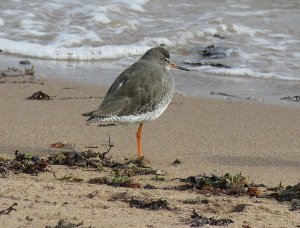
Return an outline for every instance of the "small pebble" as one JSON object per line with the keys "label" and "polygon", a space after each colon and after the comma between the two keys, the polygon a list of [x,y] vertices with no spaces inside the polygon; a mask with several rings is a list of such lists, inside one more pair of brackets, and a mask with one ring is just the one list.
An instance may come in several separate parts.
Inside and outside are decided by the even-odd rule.
{"label": "small pebble", "polygon": [[164,173],[160,170],[156,170],[155,174],[158,175],[164,175]]}

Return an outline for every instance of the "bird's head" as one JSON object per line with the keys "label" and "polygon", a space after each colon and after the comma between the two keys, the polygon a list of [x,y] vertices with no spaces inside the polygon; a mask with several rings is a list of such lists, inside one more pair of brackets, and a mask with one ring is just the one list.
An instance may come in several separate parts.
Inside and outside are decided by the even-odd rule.
{"label": "bird's head", "polygon": [[189,71],[189,69],[182,67],[178,66],[170,61],[170,55],[168,51],[164,48],[160,46],[161,47],[155,47],[148,50],[142,57],[142,59],[149,59],[149,58],[153,61],[157,61],[165,70],[176,69],[182,70]]}

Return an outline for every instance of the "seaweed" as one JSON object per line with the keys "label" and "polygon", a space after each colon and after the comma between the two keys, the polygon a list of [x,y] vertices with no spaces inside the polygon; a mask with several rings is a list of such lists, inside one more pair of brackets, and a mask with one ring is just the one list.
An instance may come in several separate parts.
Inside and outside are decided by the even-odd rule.
{"label": "seaweed", "polygon": [[62,219],[58,221],[58,224],[53,227],[51,226],[47,226],[44,228],[68,228],[81,227],[83,224],[83,222],[77,223],[78,224],[74,223],[66,222]]}
{"label": "seaweed", "polygon": [[277,191],[274,193],[273,193],[270,195],[268,195],[274,197],[279,201],[291,201],[295,199],[300,199],[300,181],[299,183],[293,186],[288,186],[285,188],[281,188]]}
{"label": "seaweed", "polygon": [[141,185],[138,183],[134,183],[129,177],[125,176],[110,176],[112,175],[104,177],[97,178],[93,178],[89,180],[89,183],[94,184],[104,184],[117,187],[135,188],[141,188]]}
{"label": "seaweed", "polygon": [[223,58],[227,56],[227,51],[230,49],[227,47],[211,45],[209,46],[208,46],[204,49],[203,50],[199,50],[199,54],[203,57],[210,58]]}
{"label": "seaweed", "polygon": [[182,163],[181,160],[177,159],[173,161],[170,165],[177,166]]}
{"label": "seaweed", "polygon": [[282,97],[281,100],[284,100],[296,102],[300,102],[300,96],[295,95],[297,96],[292,96]]}
{"label": "seaweed", "polygon": [[[185,182],[186,189],[196,189],[205,192],[209,192],[213,194],[247,194],[251,196],[259,196],[261,193],[260,189],[253,183],[249,183],[248,179],[240,174],[242,173],[235,174],[231,174],[227,173],[223,175],[210,174],[212,175],[208,177],[205,173],[197,176],[191,176],[185,179],[180,179],[181,182]],[[184,189],[182,185],[182,189]]]}
{"label": "seaweed", "polygon": [[4,215],[3,214],[7,215],[11,213],[12,211],[16,211],[15,206],[17,206],[17,203],[13,203],[12,205],[7,208],[8,209],[2,210],[0,211],[0,215]]}
{"label": "seaweed", "polygon": [[203,204],[207,204],[210,202],[206,199],[200,200],[196,198],[197,199],[191,199],[183,200],[182,203],[185,204],[199,204],[199,203]]}
{"label": "seaweed", "polygon": [[35,155],[19,153],[18,150],[15,153],[15,158],[11,160],[4,161],[1,165],[2,169],[11,170],[12,170],[29,174],[38,174],[38,173],[47,171],[48,163],[48,162],[43,159],[40,159],[39,156]]}
{"label": "seaweed", "polygon": [[158,189],[154,186],[149,184],[146,185],[142,188],[147,189]]}
{"label": "seaweed", "polygon": [[39,91],[32,94],[32,95],[26,98],[28,100],[50,100],[50,96],[46,94],[41,91]]}
{"label": "seaweed", "polygon": [[152,178],[152,180],[159,181],[165,181],[166,179],[166,177],[165,176],[157,175],[156,176]]}
{"label": "seaweed", "polygon": [[158,200],[139,199],[136,199],[132,198],[129,202],[130,207],[142,209],[157,210],[162,209],[167,210],[171,210],[171,209],[167,200],[158,199]]}
{"label": "seaweed", "polygon": [[222,226],[226,226],[230,224],[230,223],[234,223],[234,221],[230,219],[223,219],[225,218],[220,219],[216,219],[212,217],[210,218],[204,216],[197,213],[194,208],[192,215],[190,217],[190,226],[193,227],[201,227],[205,225]]}

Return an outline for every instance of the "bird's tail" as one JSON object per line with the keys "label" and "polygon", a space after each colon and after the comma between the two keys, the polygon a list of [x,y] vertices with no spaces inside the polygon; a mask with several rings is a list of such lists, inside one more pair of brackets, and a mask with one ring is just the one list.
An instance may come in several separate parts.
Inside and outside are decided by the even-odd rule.
{"label": "bird's tail", "polygon": [[91,111],[91,112],[81,114],[82,116],[86,116],[89,117],[86,121],[88,125],[93,124],[91,123],[102,122],[107,122],[107,120],[105,120],[105,117],[101,117],[100,115],[100,117],[95,115],[95,111]]}
{"label": "bird's tail", "polygon": [[89,117],[86,121],[88,126],[89,125],[92,123],[97,122],[94,117],[93,115],[94,111],[90,111],[92,112],[89,112],[81,114],[83,116]]}
{"label": "bird's tail", "polygon": [[93,115],[94,111],[90,111],[92,112],[89,112],[81,114],[83,116],[90,116],[91,117]]}

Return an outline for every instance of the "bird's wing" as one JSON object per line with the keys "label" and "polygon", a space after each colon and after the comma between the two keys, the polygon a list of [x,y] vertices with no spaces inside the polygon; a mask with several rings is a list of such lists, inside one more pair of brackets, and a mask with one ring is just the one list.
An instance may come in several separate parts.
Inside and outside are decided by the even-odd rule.
{"label": "bird's wing", "polygon": [[108,91],[102,103],[97,110],[94,111],[91,116],[98,117],[104,117],[112,115],[125,115],[139,113],[144,109],[146,105],[149,106],[154,105],[156,98],[162,96],[163,91],[154,89],[157,87],[162,87],[161,70],[154,67],[154,69],[150,64],[149,68],[146,64],[134,64],[119,75],[119,76],[111,86]]}

